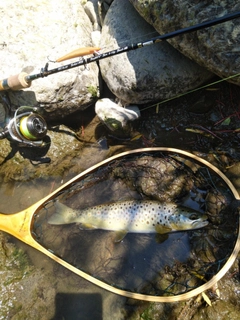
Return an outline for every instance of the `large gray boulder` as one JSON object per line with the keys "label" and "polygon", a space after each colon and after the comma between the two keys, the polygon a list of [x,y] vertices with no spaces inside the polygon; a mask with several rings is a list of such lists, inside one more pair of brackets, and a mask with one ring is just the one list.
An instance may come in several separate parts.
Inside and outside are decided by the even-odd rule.
{"label": "large gray boulder", "polygon": [[[30,74],[34,74],[39,73],[41,68],[44,67],[48,59],[54,60],[79,47],[92,46],[91,34],[93,30],[92,24],[84,10],[81,1],[73,0],[58,1],[52,0],[47,1],[37,0],[31,1],[25,0],[13,1],[15,0],[0,1],[1,20],[3,31],[0,35],[0,50],[1,56],[0,79],[8,78],[10,75],[14,75],[24,71]],[[45,106],[45,109],[55,118],[62,117],[75,111],[80,109],[84,109],[95,102],[99,93],[99,77],[97,63],[92,63],[85,67],[78,67],[43,78],[33,81],[31,87],[21,92],[15,92],[11,94],[11,99],[14,104],[19,105],[35,105],[39,103]],[[49,63],[49,70],[57,67],[77,60],[77,59],[54,64]]]}
{"label": "large gray boulder", "polygon": [[[132,103],[141,104],[159,100],[169,98],[198,86],[211,77],[212,74],[181,54],[166,42],[149,46],[136,50],[127,53],[123,53],[100,61],[100,67],[103,78],[112,92],[120,99],[127,103]],[[115,0],[110,7],[107,13],[102,30],[101,46],[107,51],[121,47],[133,42],[145,41],[152,37],[157,35],[154,30],[137,12],[128,0]]]}
{"label": "large gray boulder", "polygon": [[[172,38],[169,42],[176,48],[186,56],[192,59],[212,72],[223,78],[231,76],[240,73],[240,56],[239,52],[240,34],[240,18],[227,22],[196,32]],[[240,1],[224,0],[206,1],[184,0],[174,1],[176,0],[164,0],[160,1],[156,0],[147,1],[143,0],[129,0],[145,20],[149,23],[161,34],[168,33],[175,30],[183,28],[216,18],[240,10]],[[230,79],[230,81],[240,85],[240,77]]]}

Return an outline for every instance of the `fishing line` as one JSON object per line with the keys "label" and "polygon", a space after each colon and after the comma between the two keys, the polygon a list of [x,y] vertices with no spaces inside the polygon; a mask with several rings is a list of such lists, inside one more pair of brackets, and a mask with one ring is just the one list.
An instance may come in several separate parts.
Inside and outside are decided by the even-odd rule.
{"label": "fishing line", "polygon": [[216,81],[209,84],[204,85],[200,87],[190,90],[184,93],[179,94],[173,97],[169,98],[147,107],[143,108],[141,108],[141,112],[142,111],[149,109],[153,107],[157,107],[157,106],[171,101],[182,97],[187,95],[209,87],[220,83],[234,78],[240,76],[240,73],[237,74],[233,75],[232,75],[228,77],[224,78],[221,79]]}

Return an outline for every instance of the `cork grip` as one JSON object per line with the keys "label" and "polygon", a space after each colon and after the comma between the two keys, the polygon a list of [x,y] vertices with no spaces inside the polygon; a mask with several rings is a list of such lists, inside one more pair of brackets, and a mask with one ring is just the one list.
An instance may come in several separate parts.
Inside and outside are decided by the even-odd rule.
{"label": "cork grip", "polygon": [[6,90],[8,89],[17,90],[26,88],[30,87],[31,83],[26,81],[26,76],[28,76],[28,74],[24,72],[22,72],[19,74],[11,76],[8,78],[0,81],[0,91]]}

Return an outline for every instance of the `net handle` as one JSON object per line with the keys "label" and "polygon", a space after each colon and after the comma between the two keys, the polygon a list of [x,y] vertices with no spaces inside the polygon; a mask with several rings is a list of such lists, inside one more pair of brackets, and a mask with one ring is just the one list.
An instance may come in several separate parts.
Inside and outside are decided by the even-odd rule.
{"label": "net handle", "polygon": [[205,165],[219,175],[226,183],[232,192],[236,200],[240,200],[239,194],[229,179],[217,168],[205,160],[195,155],[183,150],[173,148],[159,147],[153,147],[151,148],[142,148],[124,152],[113,156],[95,165],[84,171],[66,183],[49,195],[25,210],[18,213],[8,215],[0,214],[0,229],[12,235],[32,247],[41,252],[59,264],[90,282],[102,288],[111,292],[125,297],[144,301],[155,302],[170,302],[183,301],[191,298],[213,287],[226,273],[235,261],[240,249],[240,221],[238,228],[238,237],[234,248],[230,256],[225,264],[217,274],[210,280],[206,283],[191,291],[180,295],[172,296],[155,296],[131,292],[114,287],[78,269],[60,258],[50,251],[43,247],[33,238],[31,233],[32,225],[32,218],[36,211],[42,208],[45,202],[50,201],[57,194],[62,191],[81,178],[105,164],[128,155],[140,153],[155,152],[170,152],[183,155]]}

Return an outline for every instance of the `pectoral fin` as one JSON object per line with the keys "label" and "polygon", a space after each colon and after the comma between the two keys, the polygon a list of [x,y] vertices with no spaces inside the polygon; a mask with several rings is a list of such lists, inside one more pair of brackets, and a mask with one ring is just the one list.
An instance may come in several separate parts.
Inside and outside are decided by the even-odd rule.
{"label": "pectoral fin", "polygon": [[169,235],[167,234],[161,234],[157,233],[155,237],[155,239],[156,243],[160,244],[167,240],[169,237]]}
{"label": "pectoral fin", "polygon": [[156,225],[155,228],[156,232],[160,234],[165,234],[171,232],[172,230],[171,228],[161,225]]}
{"label": "pectoral fin", "polygon": [[122,230],[114,232],[114,242],[117,243],[121,242],[124,238],[128,232],[125,230]]}
{"label": "pectoral fin", "polygon": [[79,223],[79,229],[84,230],[92,230],[96,229],[96,226],[92,224],[88,223]]}

